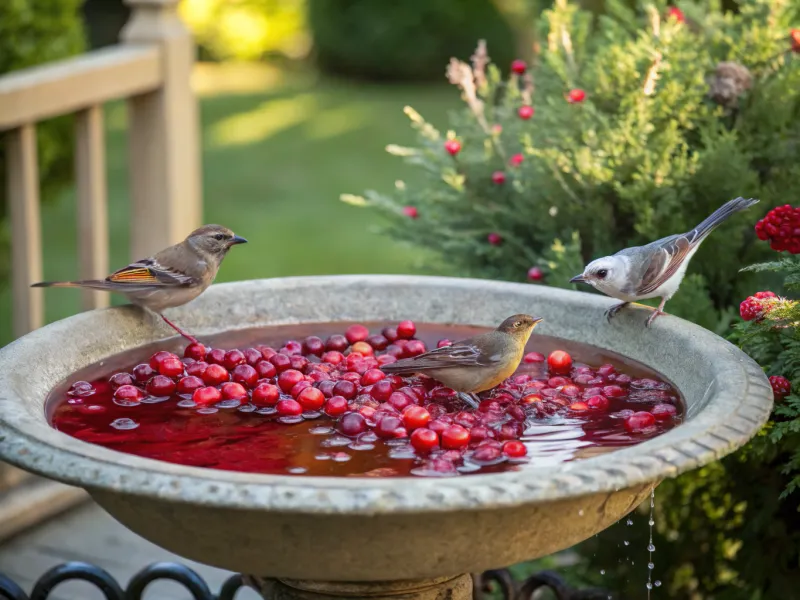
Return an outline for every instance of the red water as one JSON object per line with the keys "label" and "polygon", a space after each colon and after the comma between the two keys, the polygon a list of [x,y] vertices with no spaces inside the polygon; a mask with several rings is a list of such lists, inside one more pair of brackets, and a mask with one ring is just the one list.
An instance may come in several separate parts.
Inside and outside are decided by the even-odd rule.
{"label": "red water", "polygon": [[[547,355],[554,350],[568,351],[574,362],[567,381],[551,379],[546,362],[522,363],[514,377],[483,395],[480,410],[470,409],[429,378],[405,378],[402,384],[425,386],[423,404],[447,427],[454,422],[470,427],[476,419],[492,439],[481,442],[475,430],[467,446],[451,450],[416,451],[409,443],[408,429],[400,429],[388,440],[377,437],[371,428],[393,409],[382,404],[373,416],[369,411],[379,403],[362,394],[350,401],[348,409],[364,411],[372,427],[354,439],[337,432],[337,420],[320,411],[306,411],[297,423],[284,423],[274,407],[254,406],[248,398],[197,407],[189,394],[157,398],[144,393],[138,402],[115,401],[109,377],[117,372],[131,372],[135,365],[147,362],[156,350],[171,350],[182,356],[184,347],[150,347],[123,354],[77,373],[52,392],[47,408],[54,428],[77,438],[121,452],[184,465],[256,473],[328,476],[449,476],[500,471],[565,462],[639,443],[678,425],[684,410],[677,391],[651,370],[614,354],[585,345],[534,334],[526,349]],[[330,334],[343,334],[349,323],[328,323],[297,326],[284,326],[236,332],[201,340],[213,348],[250,348],[260,343],[278,350],[289,340],[300,340],[312,334],[326,340]],[[417,336],[430,350],[441,339],[459,340],[486,331],[475,327],[417,324]],[[640,432],[625,429],[631,411],[648,411],[665,402],[677,408],[676,415],[660,419]],[[588,408],[576,403],[604,393],[601,387],[619,384],[618,396],[608,392],[608,407]],[[320,359],[310,355],[311,363],[303,369],[309,380],[313,371],[329,370],[325,377],[339,379],[346,367],[320,366]],[[524,457],[506,455],[520,453],[504,443],[515,438],[524,442]],[[474,452],[481,446],[492,446],[491,460],[479,461]],[[386,324],[366,323],[373,335]],[[77,381],[91,381],[89,387],[72,386]],[[600,365],[614,365],[601,370],[607,375],[597,375]],[[354,367],[363,372],[363,363]]]}

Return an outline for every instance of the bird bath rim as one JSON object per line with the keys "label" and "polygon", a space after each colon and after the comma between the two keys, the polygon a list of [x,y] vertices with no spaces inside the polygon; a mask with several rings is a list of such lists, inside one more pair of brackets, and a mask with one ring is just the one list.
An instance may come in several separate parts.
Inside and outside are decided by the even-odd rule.
{"label": "bird bath rim", "polygon": [[[402,320],[494,326],[510,314],[524,312],[545,318],[536,331],[587,343],[623,354],[659,371],[676,384],[688,403],[685,423],[651,440],[606,454],[549,467],[527,467],[521,471],[448,478],[369,478],[297,477],[233,472],[180,465],[120,453],[75,439],[51,428],[44,415],[44,400],[55,385],[79,369],[119,353],[157,341],[176,348],[179,342],[137,308],[119,307],[86,312],[46,326],[23,337],[0,350],[0,458],[35,473],[87,489],[211,507],[277,511],[284,513],[363,515],[504,508],[615,491],[659,481],[716,460],[746,443],[769,418],[773,392],[761,368],[741,350],[705,329],[673,316],[659,318],[649,330],[642,325],[649,309],[637,308],[623,312],[609,325],[602,314],[614,302],[602,296],[535,285],[472,279],[412,276],[358,275],[267,279],[215,285],[195,301],[169,314],[197,336],[273,325],[338,321]],[[698,369],[707,371],[707,381]]]}

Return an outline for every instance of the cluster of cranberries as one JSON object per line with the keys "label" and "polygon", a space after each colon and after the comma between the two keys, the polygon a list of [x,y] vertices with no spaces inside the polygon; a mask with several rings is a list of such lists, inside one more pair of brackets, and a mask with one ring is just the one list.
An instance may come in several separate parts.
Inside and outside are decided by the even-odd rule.
{"label": "cluster of cranberries", "polygon": [[756,224],[755,229],[758,238],[764,241],[769,241],[772,249],[778,251],[787,251],[794,255],[800,253],[800,207],[795,208],[790,205],[784,205],[771,210]]}
{"label": "cluster of cranberries", "polygon": [[740,303],[740,315],[743,320],[747,321],[760,320],[770,310],[771,304],[769,301],[778,297],[772,292],[766,290],[761,292],[757,292],[754,296],[750,296]]}
{"label": "cluster of cranberries", "polygon": [[777,402],[782,400],[791,393],[791,382],[785,377],[777,375],[769,377],[769,381],[773,391],[775,401]]}

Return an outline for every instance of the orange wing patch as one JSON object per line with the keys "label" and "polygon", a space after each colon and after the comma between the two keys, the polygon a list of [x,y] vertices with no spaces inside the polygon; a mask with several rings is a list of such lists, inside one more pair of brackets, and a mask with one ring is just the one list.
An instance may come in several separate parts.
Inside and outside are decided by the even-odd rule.
{"label": "orange wing patch", "polygon": [[153,273],[149,268],[133,268],[121,270],[109,276],[108,280],[112,282],[119,283],[148,284],[160,284],[161,282]]}

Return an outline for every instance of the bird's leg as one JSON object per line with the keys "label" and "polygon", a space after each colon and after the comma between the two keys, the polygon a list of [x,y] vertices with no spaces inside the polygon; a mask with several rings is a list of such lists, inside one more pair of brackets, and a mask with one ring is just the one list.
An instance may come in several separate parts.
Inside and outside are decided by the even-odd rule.
{"label": "bird's leg", "polygon": [[608,322],[610,322],[617,314],[620,310],[630,304],[630,302],[622,302],[611,307],[604,312]]}
{"label": "bird's leg", "polygon": [[477,409],[480,401],[477,395],[463,392],[459,392],[458,395],[460,399],[461,399],[470,406],[474,409]]}
{"label": "bird's leg", "polygon": [[178,333],[185,338],[192,344],[197,344],[199,343],[197,339],[183,330],[172,322],[165,316],[163,314],[159,314],[164,321],[172,328]]}
{"label": "bird's leg", "polygon": [[646,322],[646,327],[650,327],[656,318],[660,315],[664,314],[663,309],[667,300],[667,298],[662,297],[661,302],[659,305],[648,318]]}

